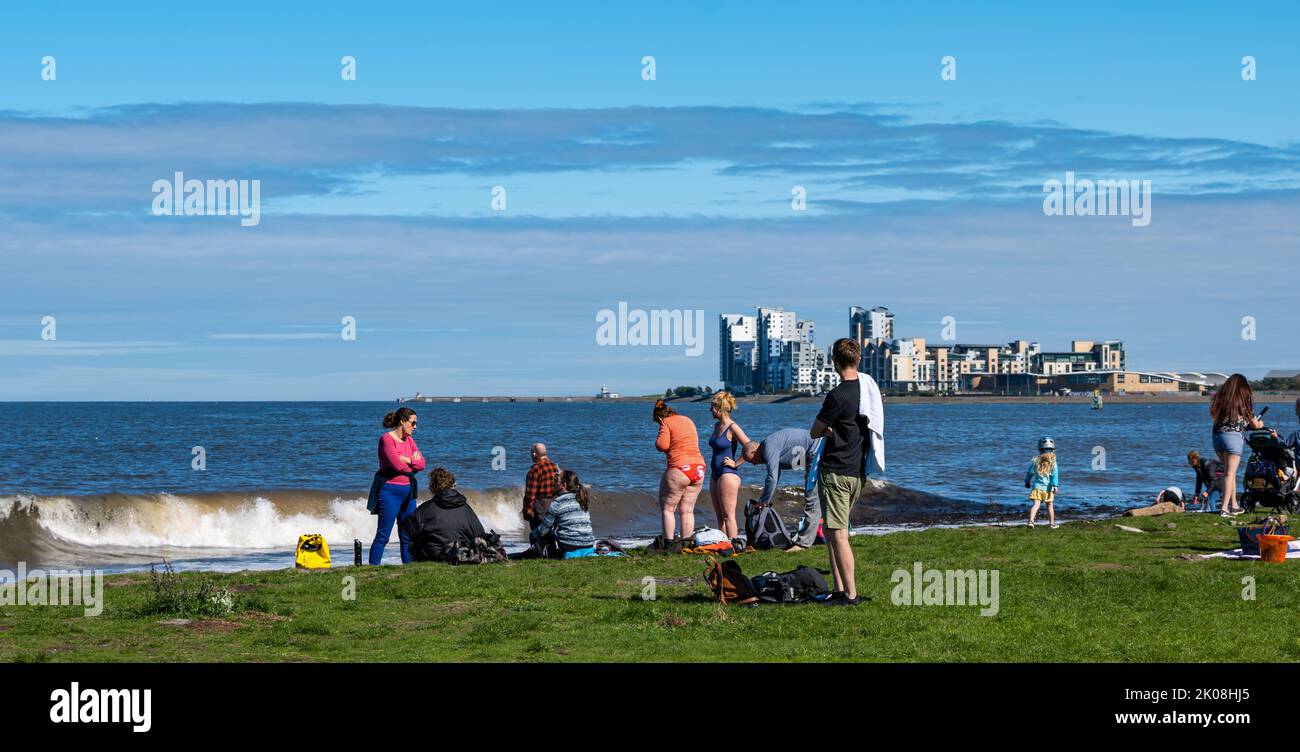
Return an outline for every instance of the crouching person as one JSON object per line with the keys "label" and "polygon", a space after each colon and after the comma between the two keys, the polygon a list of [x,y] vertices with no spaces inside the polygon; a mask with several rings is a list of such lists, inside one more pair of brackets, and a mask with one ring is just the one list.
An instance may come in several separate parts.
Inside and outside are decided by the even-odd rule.
{"label": "crouching person", "polygon": [[1124,516],[1156,516],[1171,513],[1181,513],[1185,511],[1185,502],[1183,492],[1179,487],[1172,486],[1162,490],[1155,498],[1155,503],[1146,507],[1125,511]]}
{"label": "crouching person", "polygon": [[417,508],[402,524],[411,540],[411,553],[415,561],[435,561],[456,564],[502,560],[506,558],[496,534],[485,531],[476,513],[468,504],[466,497],[457,490],[454,475],[444,468],[438,467],[428,473],[432,497]]}
{"label": "crouching person", "polygon": [[556,496],[541,518],[537,526],[530,534],[531,549],[525,554],[529,558],[565,558],[566,554],[593,549],[595,543],[589,511],[590,494],[575,471],[567,470],[561,474],[561,494]]}

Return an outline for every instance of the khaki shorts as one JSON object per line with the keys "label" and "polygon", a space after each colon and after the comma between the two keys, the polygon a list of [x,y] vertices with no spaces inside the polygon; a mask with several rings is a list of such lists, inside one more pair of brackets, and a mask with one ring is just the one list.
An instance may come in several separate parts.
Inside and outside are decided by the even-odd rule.
{"label": "khaki shorts", "polygon": [[1030,491],[1029,497],[1029,501],[1053,503],[1054,501],[1054,492],[1043,489],[1035,489]]}
{"label": "khaki shorts", "polygon": [[819,476],[819,490],[822,503],[823,518],[827,529],[849,529],[849,516],[851,508],[861,495],[866,481],[861,477],[822,472]]}

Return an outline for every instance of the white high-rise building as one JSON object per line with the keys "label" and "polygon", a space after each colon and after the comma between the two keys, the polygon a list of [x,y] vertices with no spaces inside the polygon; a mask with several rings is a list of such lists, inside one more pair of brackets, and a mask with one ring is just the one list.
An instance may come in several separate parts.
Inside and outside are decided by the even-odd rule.
{"label": "white high-rise building", "polygon": [[789,364],[786,357],[785,343],[799,339],[798,323],[796,313],[779,308],[759,307],[757,318],[758,381],[755,385],[755,391],[783,391],[791,388]]}
{"label": "white high-rise building", "polygon": [[814,343],[797,340],[786,344],[785,360],[788,364],[790,382],[788,388],[799,391],[817,392],[818,376],[821,365],[824,361],[825,354],[816,347]]}
{"label": "white high-rise building", "polygon": [[888,308],[877,306],[870,309],[853,305],[850,310],[849,338],[856,340],[860,346],[862,354],[858,369],[870,375],[880,384],[888,383],[890,377],[888,362],[892,350],[891,345],[894,338],[894,315]]}
{"label": "white high-rise building", "polygon": [[849,337],[857,340],[860,344],[864,344],[869,340],[892,340],[894,336],[894,315],[887,307],[878,306],[868,309],[854,305],[850,310],[850,326]]}
{"label": "white high-rise building", "polygon": [[723,388],[733,393],[744,394],[755,391],[755,370],[757,366],[757,317],[740,314],[721,314],[720,319],[719,345],[720,367],[720,378],[723,383]]}

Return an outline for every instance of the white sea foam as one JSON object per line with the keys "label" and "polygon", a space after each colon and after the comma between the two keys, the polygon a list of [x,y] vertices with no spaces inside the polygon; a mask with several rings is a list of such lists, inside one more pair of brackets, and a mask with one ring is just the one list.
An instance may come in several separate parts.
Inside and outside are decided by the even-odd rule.
{"label": "white sea foam", "polygon": [[[83,498],[18,496],[0,498],[0,521],[5,521],[16,513],[29,514],[44,532],[60,541],[86,547],[156,548],[279,549],[295,544],[300,533],[319,533],[337,545],[357,539],[369,542],[375,531],[375,518],[367,510],[364,498],[336,498],[309,503],[297,502],[282,505],[260,494],[244,500],[216,500],[163,493],[157,496],[107,500]],[[503,491],[486,493],[471,501],[485,528],[507,535],[526,529],[512,496]]]}

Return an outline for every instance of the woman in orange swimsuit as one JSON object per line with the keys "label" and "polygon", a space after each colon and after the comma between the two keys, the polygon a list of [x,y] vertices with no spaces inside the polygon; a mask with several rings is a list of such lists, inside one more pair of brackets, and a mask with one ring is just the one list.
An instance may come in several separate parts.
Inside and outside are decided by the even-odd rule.
{"label": "woman in orange swimsuit", "polygon": [[682,535],[690,536],[694,531],[694,508],[702,488],[706,465],[699,448],[698,433],[694,423],[688,417],[678,414],[661,399],[654,404],[653,419],[659,426],[656,448],[667,455],[667,467],[661,479],[659,493],[662,521],[663,539],[666,543],[676,537],[676,515],[680,509]]}

